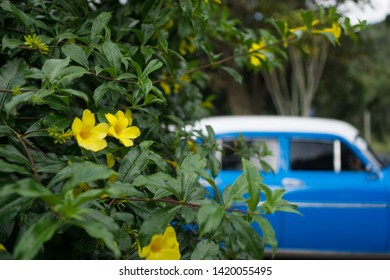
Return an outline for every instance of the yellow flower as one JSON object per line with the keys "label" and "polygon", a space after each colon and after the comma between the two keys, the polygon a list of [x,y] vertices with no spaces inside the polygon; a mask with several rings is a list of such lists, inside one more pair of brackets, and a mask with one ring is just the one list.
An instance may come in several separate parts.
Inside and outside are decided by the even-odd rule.
{"label": "yellow flower", "polygon": [[173,227],[169,226],[165,231],[163,235],[159,234],[160,235],[154,235],[151,240],[150,244],[142,248],[138,247],[138,253],[141,258],[145,258],[147,260],[179,260],[181,256],[179,249],[179,244],[176,238],[176,233]]}
{"label": "yellow flower", "polygon": [[257,67],[261,66],[262,62],[262,60],[264,61],[267,59],[265,55],[259,51],[264,51],[264,49],[266,45],[263,39],[259,42],[259,44],[255,43],[252,43],[250,50],[249,48],[250,56],[250,64],[256,67]]}
{"label": "yellow flower", "polygon": [[32,35],[24,36],[25,41],[24,45],[25,44],[29,49],[38,51],[43,54],[48,54],[49,49],[46,43],[41,42],[41,40],[35,33]]}
{"label": "yellow flower", "polygon": [[[115,158],[113,154],[111,153],[110,153],[106,154],[107,167],[108,166],[110,168],[114,167],[115,163]],[[117,180],[118,176],[118,174],[116,173],[114,174],[112,174],[108,179],[109,182],[115,182]]]}
{"label": "yellow flower", "polygon": [[[215,3],[222,4],[221,0],[213,0]],[[208,0],[205,0],[206,3],[208,3]]]}
{"label": "yellow flower", "polygon": [[109,130],[108,131],[108,135],[117,138],[124,146],[128,147],[133,146],[134,142],[130,139],[136,139],[141,134],[139,128],[135,126],[131,126],[132,122],[132,118],[131,111],[127,109],[125,113],[120,110],[114,115],[109,113],[105,114],[106,118],[110,124]]}
{"label": "yellow flower", "polygon": [[342,31],[340,26],[338,22],[333,22],[332,27],[330,28],[326,28],[322,30],[313,30],[313,33],[330,33],[335,37],[337,45],[338,43],[339,45],[339,39],[341,35]]}
{"label": "yellow flower", "polygon": [[171,93],[171,89],[169,84],[164,80],[165,81],[160,82],[160,85],[163,90],[165,94],[170,95]]}
{"label": "yellow flower", "polygon": [[73,135],[76,139],[79,146],[84,148],[88,150],[91,150],[95,152],[99,151],[105,148],[107,144],[106,140],[104,139],[107,135],[109,129],[107,123],[101,123],[95,126],[95,116],[87,108],[83,113],[82,120],[76,117],[72,124],[72,128]]}
{"label": "yellow flower", "polygon": [[3,244],[0,243],[0,251],[7,251]]}

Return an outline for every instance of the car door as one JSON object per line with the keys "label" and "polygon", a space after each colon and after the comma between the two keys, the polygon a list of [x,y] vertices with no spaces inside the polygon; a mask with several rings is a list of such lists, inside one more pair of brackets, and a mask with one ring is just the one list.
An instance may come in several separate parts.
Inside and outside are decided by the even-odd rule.
{"label": "car door", "polygon": [[[272,171],[266,172],[263,169],[258,157],[251,157],[250,160],[257,166],[265,184],[271,188],[280,187],[280,173],[283,168],[281,160],[283,156],[282,150],[280,146],[279,138],[275,135],[270,134],[248,133],[242,133],[246,143],[250,147],[257,147],[260,142],[260,150],[265,148],[270,151],[270,155],[260,158],[264,161],[272,168]],[[219,135],[217,136],[221,150],[219,157],[222,165],[222,169],[219,175],[216,179],[217,184],[221,192],[229,185],[232,185],[243,172],[242,169],[241,157],[235,151],[237,147],[237,140],[240,134],[231,134],[227,135]],[[266,217],[270,221],[274,228],[276,233],[276,237],[278,238],[280,223],[280,217],[277,215],[267,215]],[[248,209],[245,204],[236,204],[233,208],[245,211]],[[254,225],[257,231],[259,228],[255,225]]]}
{"label": "car door", "polygon": [[286,249],[361,252],[384,252],[386,248],[386,240],[389,233],[387,222],[388,216],[388,190],[380,174],[366,171],[367,159],[352,145],[343,139],[325,136],[289,137],[288,156],[288,171],[285,177],[281,179],[281,185],[289,189],[284,199],[298,205],[298,209],[303,215],[283,214],[282,222],[280,246]]}

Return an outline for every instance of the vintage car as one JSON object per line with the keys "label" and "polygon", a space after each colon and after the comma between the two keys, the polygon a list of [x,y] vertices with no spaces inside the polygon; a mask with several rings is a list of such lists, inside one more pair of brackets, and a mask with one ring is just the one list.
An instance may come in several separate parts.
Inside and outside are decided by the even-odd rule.
{"label": "vintage car", "polygon": [[221,190],[233,183],[242,172],[240,158],[233,155],[226,147],[232,146],[232,142],[241,135],[251,146],[260,141],[266,143],[273,155],[264,158],[275,172],[263,172],[259,163],[255,160],[264,179],[264,183],[271,188],[285,188],[287,191],[284,198],[297,206],[302,215],[280,212],[268,216],[275,230],[278,243],[278,250],[282,252],[318,252],[390,254],[390,170],[375,155],[356,128],[342,121],[307,117],[244,116],[229,116],[227,117],[213,117],[201,120],[199,127],[203,130],[207,124],[212,127],[224,153],[221,153],[222,170],[216,180]]}

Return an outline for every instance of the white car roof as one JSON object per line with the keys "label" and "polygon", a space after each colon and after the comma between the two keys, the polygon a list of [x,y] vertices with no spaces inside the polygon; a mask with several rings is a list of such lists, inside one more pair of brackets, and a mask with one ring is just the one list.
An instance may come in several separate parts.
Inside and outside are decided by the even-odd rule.
{"label": "white car roof", "polygon": [[329,119],[312,117],[300,117],[278,116],[218,116],[203,119],[195,125],[195,129],[199,129],[206,132],[205,125],[210,125],[214,130],[216,134],[230,133],[239,132],[237,133],[250,132],[270,132],[299,133],[330,134],[340,136],[353,143],[359,132],[355,127],[343,121],[333,119]]}

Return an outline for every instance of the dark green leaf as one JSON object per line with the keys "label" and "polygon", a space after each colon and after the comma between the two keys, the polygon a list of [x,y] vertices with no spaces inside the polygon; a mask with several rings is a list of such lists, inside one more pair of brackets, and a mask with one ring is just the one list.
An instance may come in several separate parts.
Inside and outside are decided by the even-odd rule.
{"label": "dark green leaf", "polygon": [[58,183],[67,181],[66,182],[62,190],[63,193],[81,183],[91,182],[102,179],[106,179],[116,173],[110,169],[106,166],[97,164],[90,162],[83,162],[81,163],[73,163],[66,167],[53,178],[47,187],[51,188],[55,187]]}
{"label": "dark green leaf", "polygon": [[42,68],[42,72],[43,72],[48,82],[49,81],[53,85],[58,78],[59,73],[63,70],[69,65],[70,60],[71,59],[67,58],[65,59],[50,59],[46,60]]}
{"label": "dark green leaf", "polygon": [[21,59],[17,58],[10,60],[8,60],[6,64],[0,68],[0,89],[8,90],[12,90],[14,87],[18,86],[22,87],[25,83],[24,74],[25,71],[27,71],[28,67],[25,62]]}
{"label": "dark green leaf", "polygon": [[155,58],[148,63],[143,72],[141,77],[142,79],[147,78],[150,74],[163,66],[163,63]]}
{"label": "dark green leaf", "polygon": [[114,43],[110,41],[107,41],[103,43],[103,52],[106,57],[106,58],[110,65],[111,66],[115,69],[115,76],[112,78],[117,78],[119,71],[120,73],[121,63],[121,53],[119,47]]}
{"label": "dark green leaf", "polygon": [[263,233],[263,241],[264,245],[270,245],[272,249],[272,253],[273,257],[275,255],[278,244],[276,237],[275,232],[270,222],[266,219],[261,216],[255,216],[253,221],[256,221],[260,228]]}
{"label": "dark green leaf", "polygon": [[71,223],[82,228],[93,238],[102,240],[105,244],[114,254],[117,259],[120,255],[120,251],[115,240],[116,235],[119,233],[119,227],[112,218],[102,214],[100,211],[88,208],[78,208],[77,215],[78,219]]}
{"label": "dark green leaf", "polygon": [[12,13],[17,20],[24,24],[26,28],[30,31],[34,31],[34,26],[36,26],[44,29],[47,30],[47,26],[42,22],[35,19],[31,16],[27,15],[27,14],[20,10],[13,4],[9,1],[3,1],[0,5],[1,8]]}
{"label": "dark green leaf", "polygon": [[108,187],[104,189],[105,193],[106,194],[111,198],[117,198],[117,199],[129,197],[145,197],[144,193],[135,188],[133,185],[116,181],[117,182],[111,183],[110,182]]}
{"label": "dark green leaf", "polygon": [[69,58],[83,66],[87,69],[89,68],[88,60],[86,55],[81,47],[75,44],[65,44],[61,49],[65,55],[69,57]]}
{"label": "dark green leaf", "polygon": [[221,205],[215,204],[206,204],[201,206],[198,212],[198,217],[197,217],[199,228],[199,236],[200,238],[206,234],[207,234],[216,230],[219,226],[225,214],[225,210]]}
{"label": "dark green leaf", "polygon": [[94,40],[104,29],[107,25],[109,21],[111,18],[111,13],[109,12],[102,12],[93,22],[91,32],[91,39]]}
{"label": "dark green leaf", "polygon": [[249,210],[253,212],[256,208],[260,200],[260,195],[262,178],[260,175],[259,171],[255,165],[247,159],[243,158],[242,160],[244,173],[249,194],[249,197],[247,201]]}
{"label": "dark green leaf", "polygon": [[192,12],[192,1],[190,0],[179,0],[180,6],[180,7],[184,13],[189,14]]}
{"label": "dark green leaf", "polygon": [[87,103],[89,99],[87,95],[83,92],[78,90],[70,89],[59,89],[61,90],[57,90],[59,91],[57,92],[64,93],[78,97],[86,101]]}
{"label": "dark green leaf", "polygon": [[199,242],[191,255],[191,260],[216,260],[219,252],[219,245],[210,240],[205,239]]}
{"label": "dark green leaf", "polygon": [[237,240],[239,246],[248,254],[254,259],[263,259],[264,253],[264,246],[262,240],[258,234],[252,226],[245,220],[240,216],[233,214],[229,217],[231,218],[231,223],[235,230],[235,233],[238,239]]}
{"label": "dark green leaf", "polygon": [[18,95],[14,96],[13,97],[9,102],[5,104],[4,109],[8,116],[12,110],[16,109],[16,105],[17,106],[26,102],[29,101],[34,94],[33,92],[25,92]]}
{"label": "dark green leaf", "polygon": [[23,45],[24,42],[18,39],[16,39],[8,38],[7,35],[5,35],[2,40],[2,49],[8,48],[13,49],[21,45]]}
{"label": "dark green leaf", "polygon": [[34,258],[42,247],[44,243],[52,238],[52,237],[61,225],[59,221],[53,219],[52,215],[49,211],[36,221],[23,233],[15,247],[14,253],[15,259],[24,259],[29,260]]}
{"label": "dark green leaf", "polygon": [[142,247],[146,246],[150,241],[153,235],[162,234],[172,221],[174,217],[180,208],[180,206],[173,208],[166,208],[160,209],[154,213],[153,213],[145,220],[140,229],[139,236],[141,248]]}
{"label": "dark green leaf", "polygon": [[118,175],[118,179],[123,182],[127,183],[131,183],[134,179],[136,177],[144,170],[147,165],[149,161],[149,150],[138,146],[131,149],[123,159],[119,168]]}
{"label": "dark green leaf", "polygon": [[12,194],[18,194],[22,196],[28,197],[35,198],[52,195],[52,192],[47,189],[39,183],[32,179],[22,179],[15,183],[8,184],[4,186],[0,189],[0,196],[6,196]]}
{"label": "dark green leaf", "polygon": [[228,67],[222,67],[222,69],[229,73],[234,79],[237,83],[242,84],[242,79],[243,79],[240,73],[238,73],[235,69]]}

